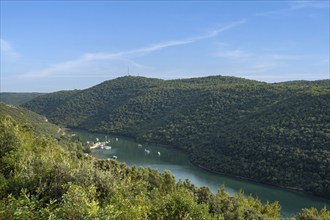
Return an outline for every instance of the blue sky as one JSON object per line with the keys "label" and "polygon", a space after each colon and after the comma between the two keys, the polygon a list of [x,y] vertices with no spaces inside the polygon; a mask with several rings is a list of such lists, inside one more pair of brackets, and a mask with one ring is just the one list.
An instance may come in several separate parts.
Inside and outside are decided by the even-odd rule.
{"label": "blue sky", "polygon": [[48,92],[71,89],[84,89],[104,81],[126,75],[129,67],[130,74],[165,79],[170,79],[219,75],[235,76],[269,82],[276,82],[292,80],[306,80],[329,79],[329,0],[321,1],[167,1],[157,2],[143,1],[139,2],[127,1],[43,1],[1,1],[1,92]]}

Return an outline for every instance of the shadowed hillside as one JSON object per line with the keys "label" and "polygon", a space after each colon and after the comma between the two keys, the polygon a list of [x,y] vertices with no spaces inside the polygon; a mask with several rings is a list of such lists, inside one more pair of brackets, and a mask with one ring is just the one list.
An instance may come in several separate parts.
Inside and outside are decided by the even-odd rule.
{"label": "shadowed hillside", "polygon": [[0,102],[3,102],[8,104],[15,105],[17,106],[25,103],[41,95],[46,94],[44,93],[17,93],[1,92],[0,95]]}
{"label": "shadowed hillside", "polygon": [[266,183],[308,191],[326,197],[330,197],[330,87],[325,86],[329,80],[310,82],[292,82],[269,84],[240,78],[219,76],[177,80],[164,80],[139,77],[123,77],[108,81],[85,90],[59,92],[38,97],[23,106],[48,117],[50,121],[65,126],[79,128],[97,132],[114,133],[131,136],[143,141],[173,145],[185,151],[194,163],[207,169],[224,174],[243,177]]}

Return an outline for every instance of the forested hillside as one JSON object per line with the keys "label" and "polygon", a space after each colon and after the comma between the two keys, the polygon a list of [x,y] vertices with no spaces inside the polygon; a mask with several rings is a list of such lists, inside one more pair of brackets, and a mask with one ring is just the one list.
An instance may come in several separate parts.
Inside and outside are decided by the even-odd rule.
{"label": "forested hillside", "polygon": [[27,126],[34,129],[34,131],[38,134],[46,134],[53,137],[58,138],[63,135],[64,131],[62,128],[53,124],[48,122],[48,119],[44,116],[40,115],[36,113],[21,107],[11,105],[3,103],[0,102],[0,114],[3,115],[9,115],[14,118],[18,122],[23,125]]}
{"label": "forested hillside", "polygon": [[[130,167],[112,160],[99,160],[92,157],[82,155],[81,150],[76,146],[82,144],[79,140],[62,142],[45,135],[38,135],[34,132],[35,128],[23,124],[3,112],[0,116],[0,219],[120,219],[162,219],[166,220],[179,219],[224,219],[228,220],[245,219],[280,219],[280,207],[277,202],[264,204],[249,195],[246,199],[241,191],[234,196],[230,196],[221,187],[215,196],[207,187],[195,187],[188,180],[176,183],[173,175],[167,171],[161,173],[153,169]],[[301,210],[296,216],[297,220],[311,219],[322,220],[330,219],[330,212],[325,208],[318,210],[311,208]]]}
{"label": "forested hillside", "polygon": [[330,197],[330,93],[329,80],[309,82],[304,81],[270,84],[233,77],[214,76],[210,77],[176,80],[164,80],[139,77],[122,77],[102,83],[87,90],[56,93],[39,97],[23,105],[31,110],[47,116],[50,121],[64,126],[80,128],[96,132],[115,133],[132,136],[142,141],[173,145],[184,150],[195,164],[219,173],[243,177],[266,183],[308,191],[324,197]]}
{"label": "forested hillside", "polygon": [[32,100],[32,99],[44,94],[46,93],[16,93],[4,92],[0,92],[0,102],[3,102],[8,104],[15,105],[17,106],[25,103],[28,101]]}

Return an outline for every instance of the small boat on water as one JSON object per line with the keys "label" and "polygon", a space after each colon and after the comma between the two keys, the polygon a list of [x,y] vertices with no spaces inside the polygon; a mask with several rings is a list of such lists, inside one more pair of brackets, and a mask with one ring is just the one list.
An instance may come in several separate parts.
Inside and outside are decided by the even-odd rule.
{"label": "small boat on water", "polygon": [[150,150],[144,149],[145,154],[150,154]]}
{"label": "small boat on water", "polygon": [[138,147],[141,148],[142,146],[142,144],[138,144]]}
{"label": "small boat on water", "polygon": [[118,141],[118,138],[116,138],[116,141]]}
{"label": "small boat on water", "polygon": [[105,146],[104,149],[109,150],[111,150],[112,147],[110,146]]}
{"label": "small boat on water", "polygon": [[118,158],[116,157],[118,156],[114,155],[113,154],[112,159],[116,159],[115,160]]}
{"label": "small boat on water", "polygon": [[104,149],[101,147],[103,147],[101,143],[99,142],[96,143],[91,146],[90,145],[90,149],[97,149],[99,148]]}
{"label": "small boat on water", "polygon": [[[105,142],[97,142],[91,146],[90,145],[90,149],[109,149]],[[109,145],[110,149],[111,149],[111,148]]]}
{"label": "small boat on water", "polygon": [[157,152],[158,156],[161,156],[161,153],[159,151]]}

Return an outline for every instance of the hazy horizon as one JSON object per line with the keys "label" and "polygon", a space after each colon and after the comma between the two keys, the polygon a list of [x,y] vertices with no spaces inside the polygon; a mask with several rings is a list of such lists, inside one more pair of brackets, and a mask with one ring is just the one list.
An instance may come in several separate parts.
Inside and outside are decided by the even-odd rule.
{"label": "hazy horizon", "polygon": [[[119,76],[112,79],[105,79],[105,80],[90,86],[84,88],[76,89],[75,88],[69,89],[71,88],[66,89],[50,91],[47,92],[43,91],[3,91],[1,90],[0,92],[3,93],[49,93],[61,91],[70,90],[82,90],[90,88],[98,85],[106,81],[112,80],[117,78],[129,76],[138,77],[145,77],[147,76],[139,75],[122,75],[124,76]],[[326,80],[330,80],[330,79],[318,79],[316,80],[294,80],[275,82],[267,82],[263,81],[255,80],[256,81],[262,82],[270,84],[276,83],[280,83],[296,81],[310,81],[308,82]],[[166,80],[177,80],[181,79],[198,78],[202,78],[197,76],[197,77],[176,78],[170,79],[166,79],[151,77],[146,77],[148,78],[152,78]],[[221,76],[219,75],[210,75],[206,76],[202,76],[202,77],[219,76]],[[245,78],[243,79],[253,80],[255,79],[252,79]],[[222,76],[226,77],[225,75],[220,75]],[[243,77],[239,77],[237,78],[241,78]],[[229,76],[229,77],[233,77],[232,76]],[[233,76],[234,77],[236,77],[237,76]]]}

